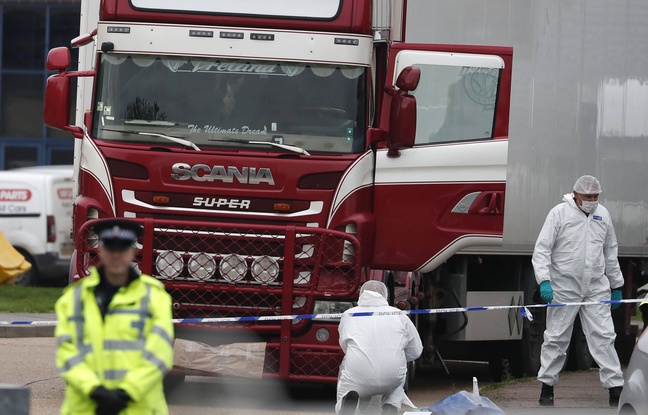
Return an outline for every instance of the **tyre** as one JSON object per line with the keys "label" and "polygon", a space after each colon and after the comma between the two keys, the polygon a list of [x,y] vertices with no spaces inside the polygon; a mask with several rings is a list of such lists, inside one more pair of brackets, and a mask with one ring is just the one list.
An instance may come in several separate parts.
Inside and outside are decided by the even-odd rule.
{"label": "tyre", "polygon": [[18,252],[25,257],[25,260],[29,262],[32,266],[29,270],[17,276],[15,281],[15,285],[26,286],[36,286],[40,284],[41,280],[34,260],[32,256],[21,248],[17,248]]}

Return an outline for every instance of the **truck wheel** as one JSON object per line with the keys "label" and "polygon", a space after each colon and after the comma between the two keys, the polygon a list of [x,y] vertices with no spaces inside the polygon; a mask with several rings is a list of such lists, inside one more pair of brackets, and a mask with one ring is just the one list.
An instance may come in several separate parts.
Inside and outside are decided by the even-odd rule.
{"label": "truck wheel", "polygon": [[30,254],[23,250],[24,249],[17,248],[17,250],[20,254],[24,256],[27,261],[32,264],[32,267],[27,271],[17,276],[15,281],[15,285],[26,286],[35,286],[40,284],[40,277],[34,261]]}
{"label": "truck wheel", "polygon": [[586,338],[583,332],[579,315],[575,320],[572,336],[568,352],[568,356],[566,366],[566,370],[577,371],[587,370],[591,368],[593,361],[593,359],[589,351]]}

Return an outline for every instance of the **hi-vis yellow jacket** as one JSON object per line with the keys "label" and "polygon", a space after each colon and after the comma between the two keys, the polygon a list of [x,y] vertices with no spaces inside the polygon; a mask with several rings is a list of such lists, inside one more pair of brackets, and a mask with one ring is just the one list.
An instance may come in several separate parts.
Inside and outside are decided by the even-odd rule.
{"label": "hi-vis yellow jacket", "polygon": [[65,415],[95,415],[96,405],[89,395],[95,388],[102,385],[109,389],[124,389],[132,399],[128,406],[120,415],[150,414],[161,415],[168,414],[162,382],[165,373],[171,368],[173,360],[173,333],[171,299],[160,282],[150,276],[142,275],[126,286],[120,288],[114,296],[103,320],[93,292],[100,281],[98,271],[93,267],[89,276],[66,288],[56,305],[58,324],[55,332],[58,344],[56,360],[57,366],[67,385],[65,397],[61,412]]}

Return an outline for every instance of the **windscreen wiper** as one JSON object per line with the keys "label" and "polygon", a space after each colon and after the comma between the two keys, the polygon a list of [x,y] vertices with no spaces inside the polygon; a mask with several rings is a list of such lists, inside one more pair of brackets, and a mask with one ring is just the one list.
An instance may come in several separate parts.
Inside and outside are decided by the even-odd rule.
{"label": "windscreen wiper", "polygon": [[232,138],[227,138],[225,139],[208,139],[208,141],[222,142],[229,143],[236,143],[258,145],[267,145],[283,149],[289,151],[297,153],[307,155],[311,155],[304,149],[296,146],[266,141],[257,141],[240,139]]}
{"label": "windscreen wiper", "polygon": [[198,151],[202,151],[197,145],[190,141],[182,138],[158,133],[138,131],[136,130],[123,130],[104,128],[100,128],[102,130],[121,133],[141,135],[148,136],[159,137],[185,146],[190,147]]}

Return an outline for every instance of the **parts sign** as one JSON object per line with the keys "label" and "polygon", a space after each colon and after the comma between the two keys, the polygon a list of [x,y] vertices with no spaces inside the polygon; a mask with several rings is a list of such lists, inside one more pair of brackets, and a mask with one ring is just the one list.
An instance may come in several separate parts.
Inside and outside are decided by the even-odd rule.
{"label": "parts sign", "polygon": [[32,196],[31,190],[26,189],[0,189],[0,202],[26,202],[30,200]]}

